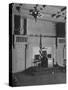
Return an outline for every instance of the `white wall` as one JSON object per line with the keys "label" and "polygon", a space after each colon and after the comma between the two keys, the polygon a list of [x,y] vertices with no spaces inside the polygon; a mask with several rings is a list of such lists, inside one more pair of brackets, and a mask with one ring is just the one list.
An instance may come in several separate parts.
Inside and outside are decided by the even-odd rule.
{"label": "white wall", "polygon": [[[35,24],[35,21],[31,19],[27,19],[27,32],[28,34],[32,34],[36,35],[34,34],[38,35],[42,34],[43,35],[48,35],[55,36],[56,32],[55,34],[55,23],[44,21],[37,21]],[[17,72],[25,70],[25,46],[23,43],[15,43],[15,49],[13,49],[13,72]],[[56,56],[56,51],[55,38],[52,38],[42,37],[42,46],[45,47],[51,47],[52,49],[52,53],[51,51],[52,57],[52,59],[53,57],[55,62],[53,63],[56,63],[56,59],[58,61],[59,65],[61,65],[62,67],[63,63],[63,54],[62,49],[63,51],[63,46],[61,46],[58,44],[57,54]],[[27,54],[26,61],[26,68],[28,68],[32,66],[34,66],[33,60],[34,62],[33,57],[33,47],[39,47],[40,41],[40,37],[28,37],[27,51],[26,52],[27,53],[26,56]]]}
{"label": "white wall", "polygon": [[[31,67],[30,66],[33,65],[31,66],[35,65],[33,63],[34,60],[33,59],[33,48],[35,47],[39,47],[40,43],[40,37],[29,37],[28,41],[29,39],[29,42],[27,52],[28,52],[27,55],[27,66]],[[49,49],[49,46],[52,50],[51,49],[52,59],[54,58],[56,64],[55,50],[56,49],[55,44],[55,38],[44,38],[43,36],[42,41],[42,47],[48,47]],[[29,65],[28,64],[29,62]]]}
{"label": "white wall", "polygon": [[36,23],[34,19],[27,19],[27,30],[28,34],[39,34],[37,35],[41,34],[46,35],[50,35],[54,36],[55,34],[55,23],[50,22],[46,21],[37,20],[37,21]]}
{"label": "white wall", "polygon": [[66,40],[63,38],[58,38],[57,42],[58,40],[58,42],[57,55],[57,61],[60,66],[63,66],[64,62],[64,59],[66,59],[66,54],[65,56],[66,50],[64,53],[64,47],[65,43],[59,43],[59,39],[61,39]]}
{"label": "white wall", "polygon": [[[44,21],[40,21],[39,19],[36,23],[35,20],[31,19],[27,19],[27,32],[29,36],[30,34],[37,35],[41,35],[39,34],[45,35],[49,35],[47,36],[51,35],[49,36],[55,36],[56,32],[55,34],[55,23]],[[28,50],[26,50],[30,53],[27,53],[27,57],[28,57],[27,61],[29,64],[30,65],[26,65],[30,67],[32,65],[33,67],[33,61],[34,61],[32,57],[33,53],[33,47],[39,47],[40,43],[40,37],[29,37],[28,40],[28,44],[29,42],[28,46]],[[42,47],[51,47],[52,48],[52,52],[51,55],[52,53],[52,58],[55,58],[55,62],[56,62],[55,49],[56,49],[55,44],[55,38],[48,38],[44,37],[46,38],[42,37]]]}
{"label": "white wall", "polygon": [[13,52],[12,56],[13,54],[13,72],[17,72],[22,71],[25,69],[25,45],[22,43],[15,43],[15,50],[14,48],[12,54]]}

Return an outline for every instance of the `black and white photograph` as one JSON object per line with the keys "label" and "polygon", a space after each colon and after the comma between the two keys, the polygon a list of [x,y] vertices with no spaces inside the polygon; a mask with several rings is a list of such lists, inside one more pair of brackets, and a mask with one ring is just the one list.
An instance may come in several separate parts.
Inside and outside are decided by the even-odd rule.
{"label": "black and white photograph", "polygon": [[10,3],[9,6],[9,85],[13,87],[26,86],[46,85],[61,84],[66,84],[66,61],[67,63],[66,54],[66,17],[66,6],[55,5],[39,4],[34,4],[16,3]]}

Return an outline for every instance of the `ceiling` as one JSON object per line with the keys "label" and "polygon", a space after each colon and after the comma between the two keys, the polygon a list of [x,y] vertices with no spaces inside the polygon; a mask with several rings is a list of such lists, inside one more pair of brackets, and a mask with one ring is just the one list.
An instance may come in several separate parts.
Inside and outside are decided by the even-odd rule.
{"label": "ceiling", "polygon": [[[38,17],[39,20],[47,20],[47,21],[53,21],[53,22],[66,22],[65,16],[66,17],[66,9],[62,10],[63,8],[65,8],[65,6],[52,6],[52,5],[45,5],[45,7],[42,6],[42,5],[38,5],[37,9],[39,10],[41,15],[40,17]],[[13,11],[14,11],[14,13],[16,13],[16,14],[21,14],[22,16],[25,16],[25,17],[33,19],[34,17],[32,15],[31,16],[29,10],[32,9],[36,6],[36,4],[14,4],[14,8]],[[19,6],[21,7],[21,11],[18,13],[18,11],[16,11],[16,7]],[[55,15],[54,14],[55,14]],[[53,15],[54,15],[54,16]],[[59,15],[59,16],[58,16]]]}

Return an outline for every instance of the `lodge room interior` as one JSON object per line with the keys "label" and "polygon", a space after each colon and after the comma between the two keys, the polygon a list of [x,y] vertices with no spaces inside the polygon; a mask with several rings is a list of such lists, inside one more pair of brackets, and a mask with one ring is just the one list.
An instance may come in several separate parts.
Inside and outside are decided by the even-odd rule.
{"label": "lodge room interior", "polygon": [[66,7],[64,6],[59,6],[47,5],[29,4],[14,4],[13,2],[12,7],[12,65],[13,81],[13,85],[18,86],[35,85],[40,85],[53,84],[57,84],[66,83]]}

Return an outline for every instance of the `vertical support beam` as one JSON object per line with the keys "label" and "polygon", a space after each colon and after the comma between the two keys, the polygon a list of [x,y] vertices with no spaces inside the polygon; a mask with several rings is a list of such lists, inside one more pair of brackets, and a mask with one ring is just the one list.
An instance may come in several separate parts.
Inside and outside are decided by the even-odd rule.
{"label": "vertical support beam", "polygon": [[64,65],[65,55],[64,54],[66,53],[65,50],[65,45],[64,43],[63,51],[63,63]]}
{"label": "vertical support beam", "polygon": [[57,40],[57,34],[56,37],[56,65],[57,63],[57,45],[58,47]]}
{"label": "vertical support beam", "polygon": [[24,27],[24,19],[21,15],[20,24],[20,34],[24,35],[23,34],[24,30],[23,25]]}
{"label": "vertical support beam", "polygon": [[27,18],[24,18],[24,35],[27,35]]}
{"label": "vertical support beam", "polygon": [[25,71],[26,69],[26,63],[27,51],[27,44],[25,44]]}
{"label": "vertical support beam", "polygon": [[57,27],[58,28],[57,24],[58,26],[58,23],[55,24],[56,28],[55,27],[56,31],[55,29],[56,36],[55,40],[56,39],[55,43],[56,47],[56,66],[57,64],[57,46],[58,46],[57,42],[57,38],[58,34],[57,36],[58,32],[57,29],[58,31]]}
{"label": "vertical support beam", "polygon": [[12,13],[12,36],[14,33],[14,13]]}
{"label": "vertical support beam", "polygon": [[40,42],[39,47],[40,49],[39,53],[40,51],[40,60],[41,60],[42,48],[42,35],[40,33]]}
{"label": "vertical support beam", "polygon": [[56,50],[57,48],[57,35],[56,37]]}

